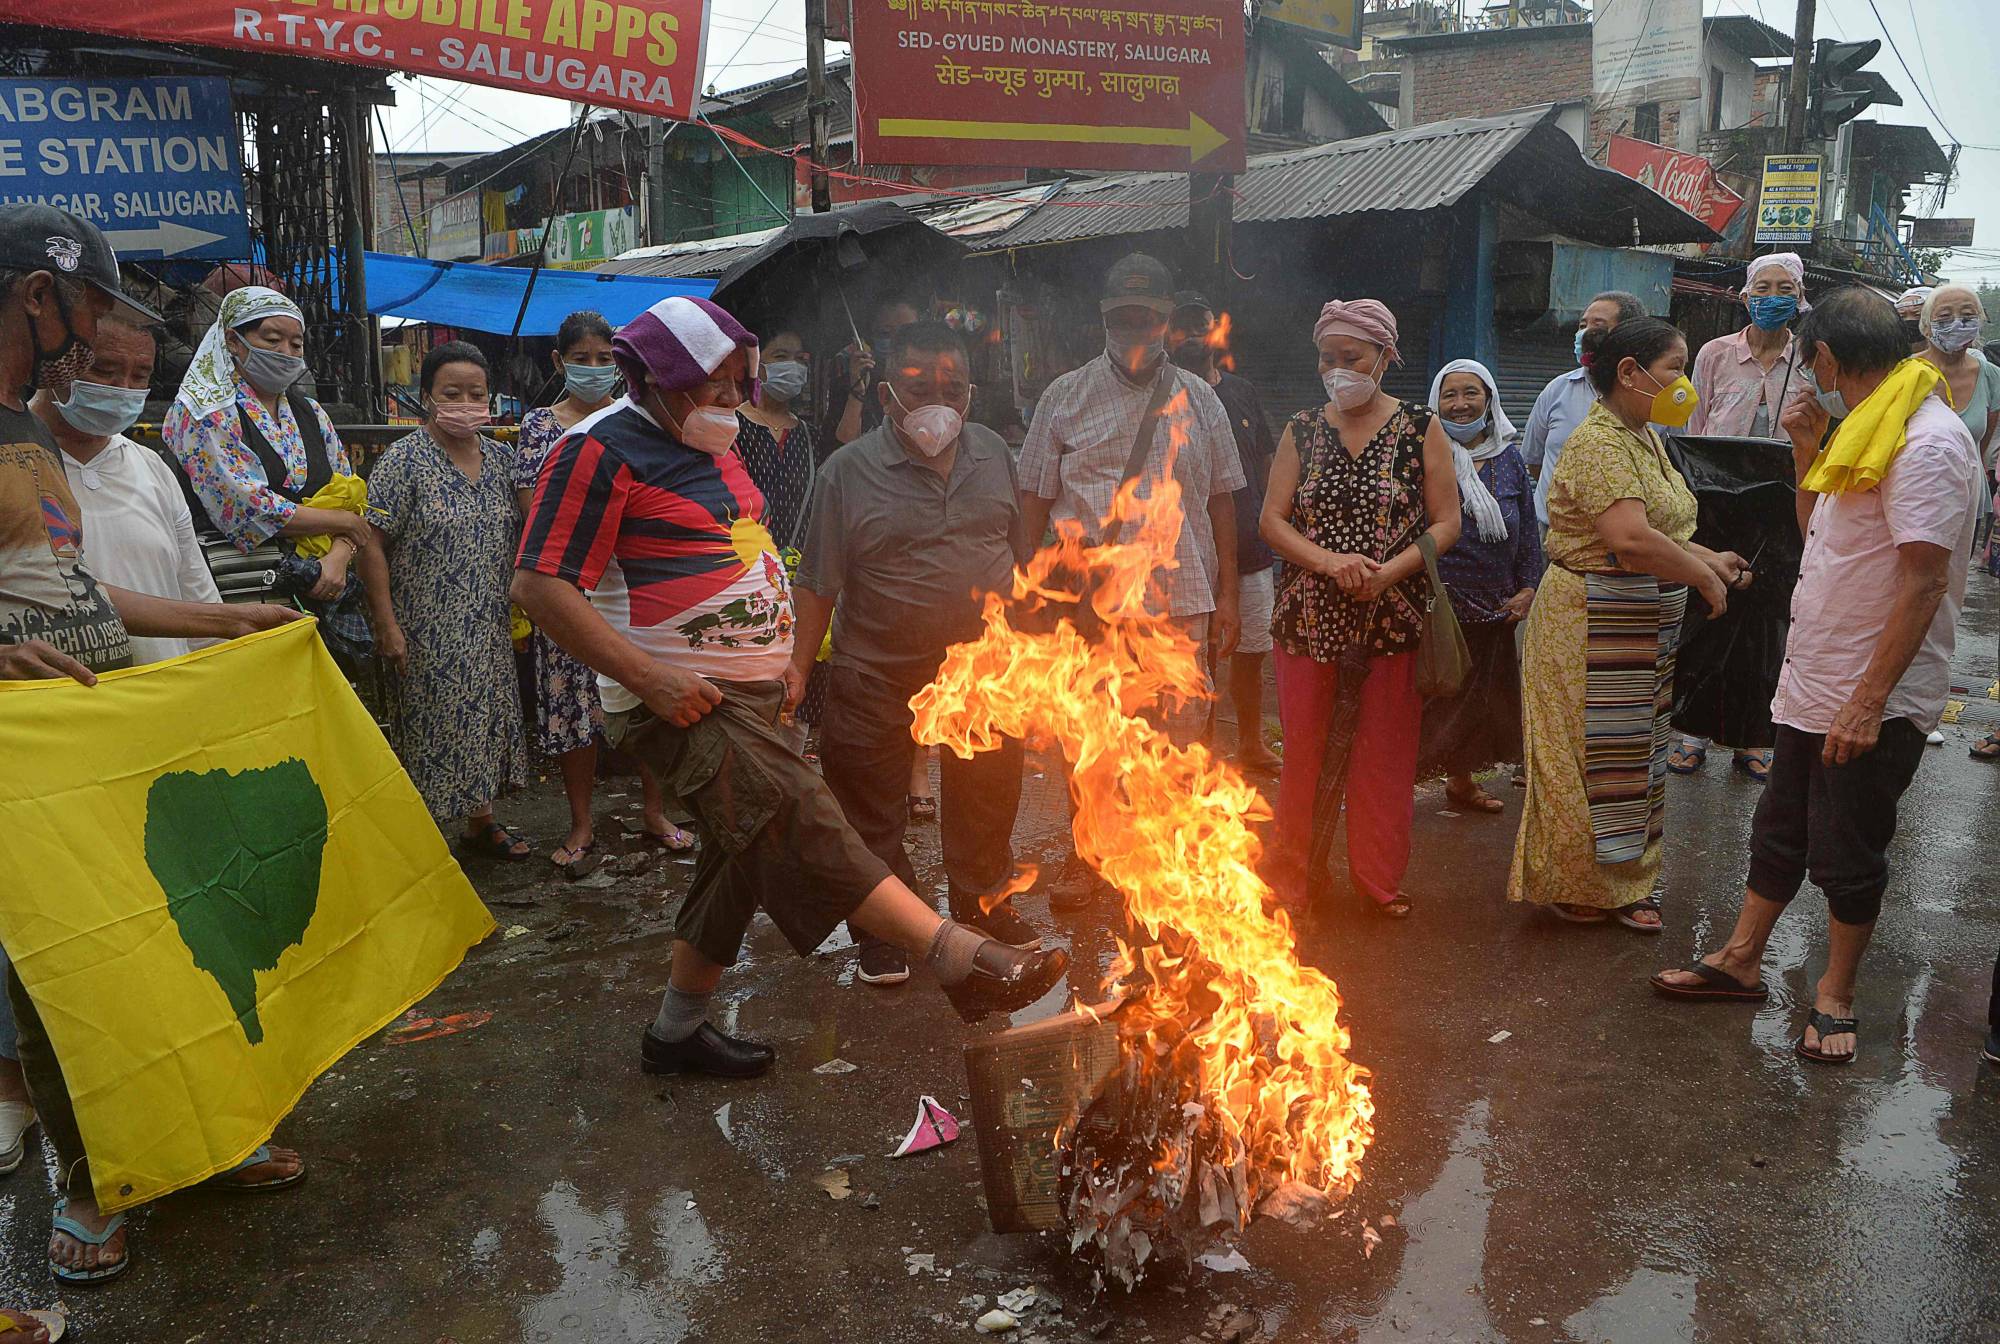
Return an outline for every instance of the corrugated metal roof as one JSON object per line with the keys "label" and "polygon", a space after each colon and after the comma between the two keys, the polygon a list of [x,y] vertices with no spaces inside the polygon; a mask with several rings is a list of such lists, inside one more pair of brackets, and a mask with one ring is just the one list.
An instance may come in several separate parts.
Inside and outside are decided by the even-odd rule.
{"label": "corrugated metal roof", "polygon": [[633,249],[595,268],[598,272],[619,273],[663,277],[700,278],[719,276],[733,264],[782,232],[781,226],[741,234]]}
{"label": "corrugated metal roof", "polygon": [[[1335,217],[1354,213],[1423,211],[1451,206],[1480,186],[1568,236],[1612,246],[1713,241],[1718,235],[1651,189],[1588,161],[1555,122],[1557,110],[1551,103],[1493,117],[1458,119],[1252,159],[1235,181],[1234,221],[1239,225]],[[1184,228],[1188,218],[1188,176],[1179,173],[1120,174],[1072,183],[1013,228],[967,240],[977,252]],[[931,221],[944,232],[953,232],[953,211]]]}

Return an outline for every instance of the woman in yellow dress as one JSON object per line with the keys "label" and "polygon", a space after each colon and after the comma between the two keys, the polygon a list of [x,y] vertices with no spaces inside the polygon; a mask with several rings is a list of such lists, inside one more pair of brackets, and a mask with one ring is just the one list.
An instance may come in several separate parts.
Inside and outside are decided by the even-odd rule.
{"label": "woman in yellow dress", "polygon": [[1751,576],[1740,557],[1689,544],[1698,518],[1695,500],[1650,424],[1679,427],[1690,417],[1698,398],[1685,374],[1689,351],[1680,331],[1662,320],[1641,317],[1610,331],[1587,367],[1599,400],[1565,445],[1549,490],[1548,568],[1526,623],[1522,671],[1527,797],[1510,876],[1509,899],[1540,904],[1572,923],[1600,923],[1611,917],[1642,934],[1662,929],[1658,894],[1674,652],[1687,611],[1689,587],[1704,600],[1710,618],[1724,611],[1729,588],[1747,585]]}

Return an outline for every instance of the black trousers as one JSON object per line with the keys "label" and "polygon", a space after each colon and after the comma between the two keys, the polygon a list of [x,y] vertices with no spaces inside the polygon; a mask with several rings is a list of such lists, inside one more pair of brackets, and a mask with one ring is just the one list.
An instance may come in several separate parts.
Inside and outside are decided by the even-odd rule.
{"label": "black trousers", "polygon": [[1989,1027],[1996,1033],[2000,1033],[2000,955],[1996,955],[1991,997],[1989,1004]]}
{"label": "black trousers", "polygon": [[[844,665],[831,665],[819,739],[822,775],[863,844],[913,889],[917,878],[904,846],[909,778],[915,746],[909,700],[923,684],[901,685]],[[1023,753],[1020,741],[1007,738],[1001,747],[966,760],[947,750],[940,753],[940,824],[944,865],[952,892],[961,898],[985,895],[1003,887],[1013,873],[1012,837],[1021,793]]]}
{"label": "black trousers", "polygon": [[1833,919],[1846,924],[1870,924],[1878,917],[1888,878],[1887,849],[1896,832],[1898,802],[1912,780],[1926,749],[1926,734],[1910,720],[1898,718],[1883,722],[1876,748],[1840,766],[1822,764],[1824,736],[1777,724],[1774,754],[1766,787],[1753,819],[1748,887],[1761,898],[1782,904],[1791,901],[1808,876],[1825,893]]}
{"label": "black trousers", "polygon": [[751,917],[762,907],[799,955],[809,955],[888,875],[881,860],[860,842],[820,777],[776,732],[784,692],[780,682],[715,682],[725,698],[690,728],[675,727],[642,710],[607,716],[606,734],[613,745],[643,760],[701,824],[702,839],[690,887],[676,918],[675,935],[721,966],[734,964]]}

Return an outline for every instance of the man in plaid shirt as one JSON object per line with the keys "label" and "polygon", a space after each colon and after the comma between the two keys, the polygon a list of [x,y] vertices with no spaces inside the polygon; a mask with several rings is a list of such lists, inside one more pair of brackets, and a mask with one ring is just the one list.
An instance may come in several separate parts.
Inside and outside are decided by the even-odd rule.
{"label": "man in plaid shirt", "polygon": [[[1164,410],[1138,477],[1144,498],[1170,469],[1182,488],[1184,519],[1176,549],[1176,566],[1157,573],[1158,600],[1198,648],[1225,660],[1233,653],[1240,633],[1234,492],[1247,484],[1227,413],[1205,378],[1172,365],[1164,351],[1175,287],[1166,266],[1148,255],[1133,253],[1111,267],[1100,306],[1106,335],[1106,352],[1053,382],[1039,401],[1018,465],[1025,535],[1039,542],[1050,519],[1076,519],[1090,539],[1100,538],[1142,422],[1162,380],[1171,380]],[[1156,716],[1174,744],[1187,747],[1202,735],[1208,718],[1208,703],[1195,701]],[[1072,873],[1051,892],[1055,909],[1076,909],[1088,902],[1095,886],[1072,860]]]}

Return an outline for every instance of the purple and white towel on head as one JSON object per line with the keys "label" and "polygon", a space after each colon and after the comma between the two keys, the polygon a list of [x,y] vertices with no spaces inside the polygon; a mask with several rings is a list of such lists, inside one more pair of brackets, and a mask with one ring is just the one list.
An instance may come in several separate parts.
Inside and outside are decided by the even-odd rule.
{"label": "purple and white towel on head", "polygon": [[684,391],[702,385],[738,347],[749,351],[749,375],[754,393],[757,376],[758,339],[721,307],[705,299],[674,296],[660,301],[619,329],[612,340],[614,358],[630,387],[637,389],[646,381],[663,391]]}

